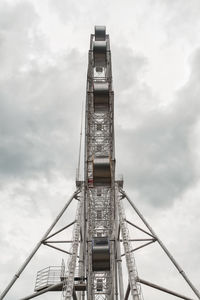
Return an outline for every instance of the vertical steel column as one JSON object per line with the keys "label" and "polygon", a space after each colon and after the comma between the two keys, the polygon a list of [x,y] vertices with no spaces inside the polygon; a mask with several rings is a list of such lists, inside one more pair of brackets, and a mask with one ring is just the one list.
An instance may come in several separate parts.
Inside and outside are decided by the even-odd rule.
{"label": "vertical steel column", "polygon": [[[115,253],[115,244],[111,239],[114,228],[114,183],[115,179],[114,164],[114,152],[113,117],[114,107],[112,85],[111,56],[110,53],[109,36],[105,34],[105,26],[97,26],[95,29],[95,34],[92,34],[90,40],[90,47],[88,59],[87,89],[86,112],[85,137],[85,174],[86,204],[87,218],[85,221],[87,250],[86,264],[88,283],[87,294],[88,292],[88,300],[98,299],[113,300],[115,293],[116,282]],[[110,246],[110,269],[106,269],[101,265],[100,269],[94,269],[93,252],[93,241],[101,236],[107,238]],[[99,283],[102,288],[96,287]]]}
{"label": "vertical steel column", "polygon": [[122,237],[124,248],[126,260],[126,265],[127,267],[129,280],[131,293],[133,298],[133,300],[140,300],[141,298],[141,288],[137,281],[138,275],[134,257],[129,240],[129,236],[128,229],[126,225],[125,216],[124,210],[119,195],[119,188],[117,182],[116,184],[116,199],[118,208],[119,216],[119,222],[122,234]]}

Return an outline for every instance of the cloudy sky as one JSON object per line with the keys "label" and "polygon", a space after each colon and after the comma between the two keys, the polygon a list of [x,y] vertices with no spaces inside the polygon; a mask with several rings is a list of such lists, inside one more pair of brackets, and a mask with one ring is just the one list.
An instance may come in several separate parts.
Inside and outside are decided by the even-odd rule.
{"label": "cloudy sky", "polygon": [[[95,24],[106,25],[111,41],[114,89],[115,93],[115,121],[117,173],[123,174],[125,182],[124,188],[134,201],[184,269],[196,287],[200,289],[200,212],[199,208],[200,194],[200,88],[199,84],[200,76],[200,0],[123,0],[98,1],[94,0],[77,1],[69,0],[0,0],[0,197],[0,266],[1,271],[0,290],[4,288],[74,190],[80,128],[81,108],[85,95],[89,35],[93,32]],[[192,296],[183,281],[155,244],[136,254],[138,271],[144,279],[162,284],[167,287]],[[60,259],[53,251],[43,247],[6,299],[14,300],[33,292],[36,271],[50,265],[60,265]],[[144,292],[145,299],[168,299],[173,298],[146,288]],[[129,219],[134,221],[135,217],[125,205]],[[67,214],[65,223],[73,218]],[[53,299],[48,295],[39,299]],[[73,204],[69,211],[70,215],[74,210]]]}

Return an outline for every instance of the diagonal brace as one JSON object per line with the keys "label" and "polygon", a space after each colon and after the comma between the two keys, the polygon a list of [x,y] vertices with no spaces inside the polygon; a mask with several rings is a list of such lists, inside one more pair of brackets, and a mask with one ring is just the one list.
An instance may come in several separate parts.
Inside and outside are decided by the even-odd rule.
{"label": "diagonal brace", "polygon": [[80,189],[77,189],[73,194],[71,197],[60,212],[55,219],[44,235],[41,239],[36,245],[30,254],[20,268],[13,278],[7,286],[0,296],[0,299],[2,300],[6,295],[16,281],[24,270],[33,257],[49,234],[55,226],[62,216],[72,201],[81,191]]}
{"label": "diagonal brace", "polygon": [[136,213],[140,218],[149,230],[154,237],[155,237],[157,241],[160,245],[163,250],[172,262],[176,268],[182,276],[193,291],[196,295],[199,300],[200,298],[200,293],[193,284],[183,270],[179,265],[166,247],[156,234],[144,217],[140,212],[133,202],[122,189],[120,189],[120,193],[125,196],[125,197]]}
{"label": "diagonal brace", "polygon": [[128,283],[128,284],[125,296],[124,300],[128,300],[130,292],[130,283]]}
{"label": "diagonal brace", "polygon": [[[140,249],[153,243],[157,240],[153,239],[149,242],[147,243],[146,243],[131,250],[130,252],[133,252]],[[125,256],[125,253],[121,255],[121,257]]]}
{"label": "diagonal brace", "polygon": [[155,238],[153,235],[141,228],[133,223],[126,219],[125,220],[126,222],[139,230],[148,235],[154,238]]}
{"label": "diagonal brace", "polygon": [[44,245],[57,250],[67,254],[72,255],[72,253],[67,251],[54,246],[47,243],[44,243]]}
{"label": "diagonal brace", "polygon": [[47,240],[61,232],[71,226],[76,222],[76,220],[72,222],[67,225],[54,233],[45,238],[43,241],[47,241]]}
{"label": "diagonal brace", "polygon": [[173,291],[160,286],[147,281],[140,278],[138,278],[137,281],[143,284],[159,290],[163,292],[167,293],[182,299],[189,300],[193,300],[193,299],[186,296],[180,294]]}
{"label": "diagonal brace", "polygon": [[49,291],[52,291],[56,289],[57,288],[61,288],[63,286],[63,282],[59,283],[58,283],[54,285],[48,286],[50,287],[45,288],[40,291],[34,293],[30,295],[25,297],[26,298],[22,298],[19,300],[28,300],[41,295]]}

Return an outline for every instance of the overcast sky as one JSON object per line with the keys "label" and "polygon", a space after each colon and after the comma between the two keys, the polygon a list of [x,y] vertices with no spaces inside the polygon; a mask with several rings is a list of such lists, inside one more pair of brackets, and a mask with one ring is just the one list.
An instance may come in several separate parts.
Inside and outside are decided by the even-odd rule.
{"label": "overcast sky", "polygon": [[[0,197],[0,277],[0,291],[4,288],[74,190],[78,153],[81,112],[81,107],[85,97],[85,93],[89,36],[94,30],[94,25],[106,25],[111,41],[114,91],[115,95],[115,122],[117,173],[123,174],[125,182],[124,188],[179,262],[197,288],[200,289],[200,204],[200,85],[200,0],[194,0],[111,0],[107,1],[87,0],[83,1],[65,0],[0,0],[0,7]],[[136,254],[139,276],[189,295],[193,295],[156,246],[152,245]],[[54,250],[43,248],[6,299],[14,300],[33,292],[36,271],[50,265],[60,265],[60,256],[53,256]],[[173,298],[144,288],[144,299],[168,299]],[[134,221],[134,216],[126,205],[128,217]],[[64,223],[72,219],[68,214]],[[48,295],[39,299],[53,299]],[[72,205],[70,215],[74,210]]]}

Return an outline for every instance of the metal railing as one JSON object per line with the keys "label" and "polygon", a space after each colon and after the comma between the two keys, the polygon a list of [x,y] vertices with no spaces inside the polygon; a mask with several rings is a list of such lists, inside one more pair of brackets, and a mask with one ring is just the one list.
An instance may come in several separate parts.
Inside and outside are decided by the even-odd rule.
{"label": "metal railing", "polygon": [[45,288],[55,284],[60,283],[63,279],[64,269],[63,271],[63,266],[50,266],[48,267],[43,269],[37,272],[36,282],[34,291],[38,291]]}

